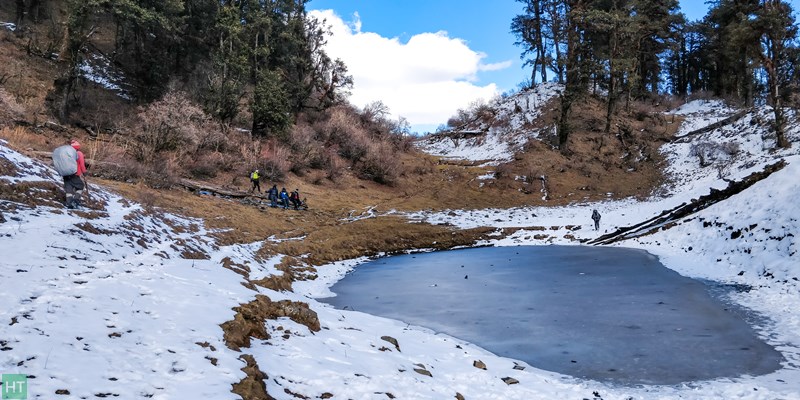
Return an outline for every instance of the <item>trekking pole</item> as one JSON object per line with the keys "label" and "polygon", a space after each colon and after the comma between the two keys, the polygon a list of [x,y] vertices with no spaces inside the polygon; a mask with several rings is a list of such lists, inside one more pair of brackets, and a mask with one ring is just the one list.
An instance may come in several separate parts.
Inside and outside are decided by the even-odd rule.
{"label": "trekking pole", "polygon": [[92,200],[89,192],[89,188],[88,181],[86,177],[86,175],[84,175],[82,176],[85,188],[85,191],[87,202]]}

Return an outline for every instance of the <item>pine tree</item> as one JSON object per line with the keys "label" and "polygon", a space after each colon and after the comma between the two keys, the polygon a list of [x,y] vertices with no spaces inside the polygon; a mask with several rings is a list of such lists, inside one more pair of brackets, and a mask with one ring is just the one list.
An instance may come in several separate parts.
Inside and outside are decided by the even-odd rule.
{"label": "pine tree", "polygon": [[774,125],[777,137],[777,146],[787,148],[792,145],[786,138],[784,132],[786,122],[783,107],[783,90],[788,82],[788,72],[789,54],[788,49],[797,37],[798,29],[793,16],[792,8],[787,2],[779,0],[762,0],[754,21],[754,28],[760,38],[760,47],[759,58],[767,76],[767,93],[774,112]]}
{"label": "pine tree", "polygon": [[532,71],[530,81],[533,86],[536,81],[536,76],[538,73],[543,83],[547,81],[548,60],[551,49],[549,44],[545,42],[545,20],[546,11],[550,5],[550,1],[540,0],[516,0],[525,4],[525,13],[517,16],[512,20],[511,30],[517,38],[515,45],[521,46],[524,50],[520,57],[524,60],[523,66],[532,66]]}
{"label": "pine tree", "polygon": [[59,119],[63,121],[67,119],[71,107],[75,101],[74,94],[80,73],[80,66],[84,60],[82,51],[91,38],[97,32],[97,18],[108,4],[108,0],[68,0],[67,5],[67,17],[65,45],[61,52],[60,56],[62,71],[54,83],[53,88],[48,98]]}

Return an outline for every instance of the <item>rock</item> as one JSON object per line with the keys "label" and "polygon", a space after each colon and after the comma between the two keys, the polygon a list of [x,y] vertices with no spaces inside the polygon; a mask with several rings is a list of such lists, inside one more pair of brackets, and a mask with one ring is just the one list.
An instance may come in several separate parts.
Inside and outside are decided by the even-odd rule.
{"label": "rock", "polygon": [[509,377],[504,377],[506,378],[502,378],[503,382],[509,385],[519,384],[519,382],[517,379]]}
{"label": "rock", "polygon": [[427,370],[423,368],[414,368],[414,371],[418,373],[418,374],[425,375],[431,377],[432,377],[432,373]]}
{"label": "rock", "polygon": [[473,362],[473,366],[476,368],[484,370],[487,370],[487,367],[485,363],[480,360],[477,360]]}
{"label": "rock", "polygon": [[457,392],[455,398],[458,400],[465,400],[465,399],[463,395]]}
{"label": "rock", "polygon": [[394,338],[389,336],[382,336],[381,339],[390,343],[394,345],[398,352],[402,351],[400,350],[398,341]]}
{"label": "rock", "polygon": [[59,389],[55,391],[55,394],[60,395],[69,395],[71,394],[69,390],[63,389]]}

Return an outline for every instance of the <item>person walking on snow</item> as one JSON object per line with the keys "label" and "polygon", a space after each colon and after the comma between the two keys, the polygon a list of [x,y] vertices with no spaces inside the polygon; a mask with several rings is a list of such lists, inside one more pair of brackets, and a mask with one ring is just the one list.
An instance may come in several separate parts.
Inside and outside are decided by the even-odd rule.
{"label": "person walking on snow", "polygon": [[600,213],[595,209],[594,209],[591,217],[594,222],[595,228],[595,230],[599,230],[599,224],[601,217]]}
{"label": "person walking on snow", "polygon": [[252,192],[257,189],[259,194],[261,192],[259,178],[260,180],[260,171],[257,169],[251,173],[250,178],[252,185],[250,192]]}
{"label": "person walking on snow", "polygon": [[85,187],[85,182],[82,177],[86,171],[85,159],[84,155],[80,150],[81,145],[78,141],[73,139],[69,145],[64,145],[56,148],[53,152],[52,156],[54,167],[64,180],[64,188],[66,195],[65,206],[71,210],[80,206],[80,198]]}

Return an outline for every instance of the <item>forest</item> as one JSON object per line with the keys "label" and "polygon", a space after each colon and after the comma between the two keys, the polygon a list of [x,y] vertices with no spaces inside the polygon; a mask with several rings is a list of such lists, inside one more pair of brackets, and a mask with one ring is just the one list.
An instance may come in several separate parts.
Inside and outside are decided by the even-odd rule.
{"label": "forest", "polygon": [[683,97],[704,92],[733,101],[743,106],[766,103],[773,106],[778,143],[782,147],[790,146],[783,134],[785,127],[784,107],[800,105],[800,50],[797,39],[798,29],[791,4],[780,0],[711,0],[708,14],[700,21],[688,21],[680,11],[678,0],[516,0],[524,4],[524,12],[514,18],[511,28],[523,50],[522,56],[532,72],[530,83],[554,80],[564,85],[558,129],[560,145],[564,146],[571,131],[570,118],[574,103],[584,95],[602,90],[605,96],[607,110],[605,131],[609,132],[613,115],[621,103],[668,94]]}
{"label": "forest", "polygon": [[[114,137],[126,160],[147,168],[136,177],[164,176],[157,171],[174,171],[195,178],[213,177],[219,171],[242,175],[250,168],[260,166],[270,180],[281,181],[291,172],[301,177],[308,170],[325,171],[325,178],[333,181],[350,169],[359,178],[391,185],[403,174],[402,162],[394,155],[412,150],[409,124],[404,119],[392,120],[391,111],[379,101],[359,109],[347,100],[354,83],[343,60],[331,58],[324,50],[329,31],[326,22],[309,17],[305,0],[15,0],[15,34],[30,56],[53,62],[56,68],[45,100],[50,113],[65,125],[89,126],[92,131],[128,132]],[[711,2],[708,14],[699,21],[689,21],[680,11],[678,0],[518,0],[523,11],[509,23],[530,75],[523,87],[551,81],[561,84],[556,119],[556,147],[568,156],[570,134],[588,129],[573,110],[589,97],[603,103],[604,126],[590,128],[608,134],[615,130],[615,120],[635,102],[663,103],[664,97],[716,96],[739,106],[772,105],[778,147],[788,147],[786,108],[800,105],[800,49],[794,11],[786,0],[722,0]],[[129,89],[124,113],[90,108],[94,93],[84,77],[87,60],[99,53],[122,73]],[[134,115],[115,119],[103,125],[87,122],[87,115]]]}
{"label": "forest", "polygon": [[[86,61],[99,54],[124,76],[130,106],[139,107],[119,114],[138,114],[130,121],[120,117],[102,126],[93,126],[93,132],[131,130],[119,145],[127,150],[125,156],[145,165],[159,164],[155,170],[164,170],[165,157],[180,165],[198,164],[190,174],[199,178],[220,170],[262,168],[269,179],[281,181],[289,171],[301,176],[307,168],[327,171],[327,178],[335,179],[351,166],[360,178],[390,184],[397,176],[397,163],[391,153],[409,150],[408,123],[391,119],[387,108],[380,101],[358,109],[346,100],[354,82],[342,60],[329,58],[324,49],[329,32],[325,22],[307,16],[305,0],[16,0],[15,34],[25,45],[28,54],[55,61],[58,70],[47,96],[47,108],[65,125],[87,125],[85,114],[101,115],[105,112],[91,109],[90,103],[98,98],[85,78]],[[216,160],[201,160],[196,150],[207,150]],[[223,154],[233,154],[233,160],[218,160]]]}

